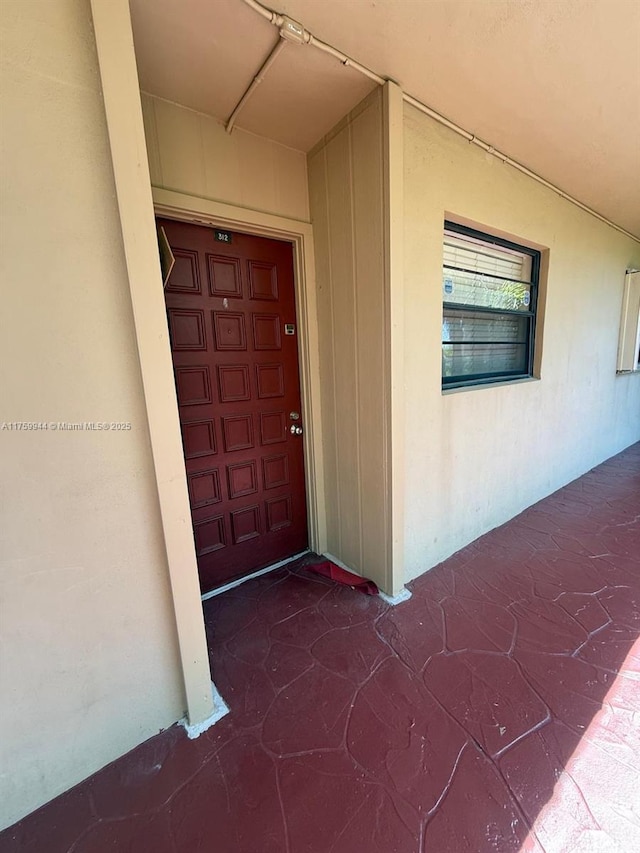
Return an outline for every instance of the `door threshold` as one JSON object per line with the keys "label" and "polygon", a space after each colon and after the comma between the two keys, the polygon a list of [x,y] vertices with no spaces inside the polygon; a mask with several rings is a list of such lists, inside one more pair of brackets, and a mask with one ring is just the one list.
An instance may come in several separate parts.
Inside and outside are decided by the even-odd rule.
{"label": "door threshold", "polygon": [[271,572],[288,564],[310,553],[309,548],[290,557],[275,563],[269,566],[228,583],[207,593],[201,595],[201,601],[205,601],[236,587],[248,581]]}

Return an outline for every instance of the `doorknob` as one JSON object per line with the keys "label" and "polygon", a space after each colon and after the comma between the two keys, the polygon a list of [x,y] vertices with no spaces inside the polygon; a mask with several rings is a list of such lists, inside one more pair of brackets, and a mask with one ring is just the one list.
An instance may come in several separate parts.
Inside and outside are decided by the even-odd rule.
{"label": "doorknob", "polygon": [[304,432],[302,426],[299,426],[295,424],[292,424],[290,428],[290,433],[293,435],[300,435]]}

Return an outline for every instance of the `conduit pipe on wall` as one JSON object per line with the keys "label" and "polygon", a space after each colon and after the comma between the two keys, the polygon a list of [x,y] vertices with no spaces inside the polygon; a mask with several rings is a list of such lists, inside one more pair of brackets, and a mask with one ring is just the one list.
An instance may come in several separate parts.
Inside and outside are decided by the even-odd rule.
{"label": "conduit pipe on wall", "polygon": [[[566,200],[628,237],[637,241],[638,237],[605,217],[566,192],[492,146],[424,104],[416,98],[403,92],[403,98],[407,103],[464,138],[481,149],[551,190]],[[355,69],[380,85],[384,85],[387,80],[329,45],[316,38],[303,27],[304,41],[333,56],[344,65]],[[250,7],[275,26],[281,27],[287,18],[263,6],[256,0],[242,0]]]}

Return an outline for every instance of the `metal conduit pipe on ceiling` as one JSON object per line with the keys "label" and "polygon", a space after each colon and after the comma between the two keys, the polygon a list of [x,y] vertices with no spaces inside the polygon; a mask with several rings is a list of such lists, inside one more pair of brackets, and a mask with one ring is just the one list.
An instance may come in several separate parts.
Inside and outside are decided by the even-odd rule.
{"label": "metal conduit pipe on ceiling", "polygon": [[310,44],[336,58],[345,66],[350,66],[371,79],[379,85],[383,85],[386,81],[363,66],[347,57],[331,46],[317,39],[301,25],[286,16],[282,16],[263,7],[254,0],[244,0],[250,7],[255,10],[271,23],[279,28],[279,39],[231,114],[226,124],[226,132],[231,133],[241,111],[264,78],[269,69],[288,41],[303,45]]}
{"label": "metal conduit pipe on ceiling", "polygon": [[[610,220],[534,172],[458,125],[412,96],[403,91],[403,98],[407,103],[464,138],[471,143],[551,190],[566,200],[628,237],[637,241],[638,237]],[[316,38],[299,23],[295,22],[303,35],[304,43],[310,44],[336,58],[344,65],[353,68],[381,86],[389,81],[339,51],[330,45]],[[290,19],[267,8],[255,0],[243,0],[243,2],[275,26],[281,27]]]}
{"label": "metal conduit pipe on ceiling", "polygon": [[305,28],[299,22],[295,22],[291,19],[265,7],[256,0],[243,0],[246,4],[275,26],[281,28],[289,22],[296,23],[300,30],[300,37],[296,40],[302,43],[310,44],[336,58],[344,65],[353,68],[379,85],[385,85],[386,79],[376,74],[372,71],[339,51],[332,46],[315,37]]}
{"label": "metal conduit pipe on ceiling", "polygon": [[240,112],[263,79],[269,69],[281,51],[286,47],[287,41],[280,37],[277,42],[245,92],[231,114],[227,122],[226,127],[227,134],[231,132]]}
{"label": "metal conduit pipe on ceiling", "polygon": [[277,26],[281,25],[282,21],[277,20],[283,16],[278,15],[276,12],[266,8],[255,0],[244,0],[245,3],[265,18],[271,23]]}

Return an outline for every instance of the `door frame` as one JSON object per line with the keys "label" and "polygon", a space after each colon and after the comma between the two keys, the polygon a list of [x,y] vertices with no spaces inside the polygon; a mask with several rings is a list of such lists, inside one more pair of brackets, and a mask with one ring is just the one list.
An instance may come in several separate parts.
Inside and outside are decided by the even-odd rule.
{"label": "door frame", "polygon": [[304,426],[303,440],[308,539],[310,550],[323,554],[327,547],[322,436],[317,306],[315,287],[315,267],[312,226],[308,223],[208,199],[152,186],[155,215],[199,225],[211,226],[252,235],[283,240],[291,244],[293,256],[299,374]]}

